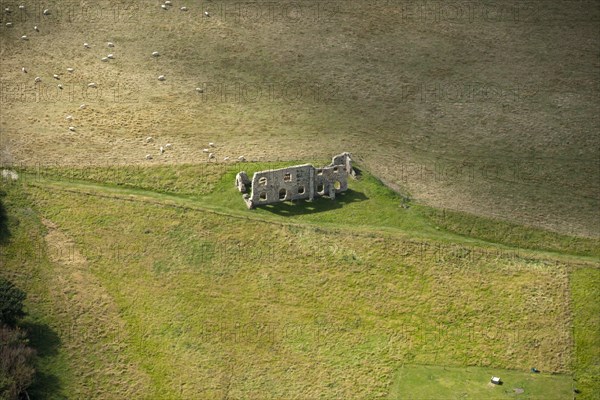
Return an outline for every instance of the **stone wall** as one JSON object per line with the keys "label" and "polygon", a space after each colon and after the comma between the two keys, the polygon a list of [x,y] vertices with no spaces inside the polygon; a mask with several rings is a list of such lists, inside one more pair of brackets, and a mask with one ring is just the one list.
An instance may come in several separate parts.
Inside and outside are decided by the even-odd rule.
{"label": "stone wall", "polygon": [[[251,182],[244,171],[237,174],[235,184],[240,192],[245,193],[243,196],[248,208],[291,200],[305,199],[311,201],[317,197],[326,196],[334,200],[336,194],[347,190],[348,175],[355,176],[351,166],[351,157],[349,153],[343,153],[333,157],[331,165],[321,168],[316,168],[309,164],[299,165],[273,170],[260,171],[255,173]],[[247,193],[250,186],[251,192]]]}

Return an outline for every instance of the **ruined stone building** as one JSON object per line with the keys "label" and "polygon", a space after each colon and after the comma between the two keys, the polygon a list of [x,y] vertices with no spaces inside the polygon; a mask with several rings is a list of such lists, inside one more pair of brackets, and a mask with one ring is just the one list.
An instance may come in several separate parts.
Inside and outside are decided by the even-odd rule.
{"label": "ruined stone building", "polygon": [[279,169],[256,172],[251,181],[243,170],[236,175],[235,185],[242,194],[248,208],[291,200],[306,199],[310,201],[317,197],[326,196],[334,200],[336,194],[347,190],[348,176],[356,176],[351,164],[351,153],[345,152],[333,157],[331,165],[320,168],[316,168],[309,164],[298,165]]}

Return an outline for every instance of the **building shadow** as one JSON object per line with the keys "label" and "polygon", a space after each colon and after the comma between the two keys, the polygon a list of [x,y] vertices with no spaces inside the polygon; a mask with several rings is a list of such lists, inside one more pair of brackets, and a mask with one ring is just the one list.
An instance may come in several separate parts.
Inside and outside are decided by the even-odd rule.
{"label": "building shadow", "polygon": [[322,197],[316,198],[311,202],[304,200],[287,201],[256,207],[278,215],[285,216],[292,216],[313,214],[330,211],[341,208],[349,204],[368,200],[368,198],[364,193],[355,191],[351,189],[348,189],[344,192],[337,194],[333,201],[327,197]]}
{"label": "building shadow", "polygon": [[59,335],[49,325],[33,322],[25,322],[19,325],[28,332],[29,345],[36,350],[38,358],[38,365],[36,365],[36,372],[34,380],[32,384],[27,390],[31,399],[44,399],[48,398],[57,399],[67,398],[62,395],[62,388],[59,380],[57,376],[41,371],[39,365],[45,357],[57,357],[61,342]]}

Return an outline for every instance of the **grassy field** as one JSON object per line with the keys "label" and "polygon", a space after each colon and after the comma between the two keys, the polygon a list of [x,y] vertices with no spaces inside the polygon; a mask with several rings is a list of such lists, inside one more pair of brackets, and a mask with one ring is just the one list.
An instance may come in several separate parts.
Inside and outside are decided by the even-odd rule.
{"label": "grassy field", "polygon": [[[55,11],[45,17],[34,3],[22,11],[5,1],[15,12],[1,15],[0,37],[2,96],[2,116],[0,120],[0,164],[157,165],[194,164],[207,159],[202,150],[211,141],[218,159],[244,157],[264,161],[327,158],[344,150],[353,152],[376,177],[430,205],[549,229],[571,235],[593,237],[599,236],[598,201],[598,128],[597,23],[600,11],[593,0],[532,2],[510,1],[485,1],[475,5],[457,1],[432,3],[433,10],[419,11],[422,1],[357,0],[322,2],[303,0],[293,3],[299,8],[290,11],[288,2],[256,3],[262,14],[234,9],[239,2],[226,0],[187,4],[189,12],[179,12],[180,0],[164,12],[156,1],[138,0],[125,3],[102,0],[90,4],[55,0],[46,6]],[[173,142],[173,151],[159,155],[159,146]],[[52,74],[59,74],[64,90],[59,90]],[[99,61],[110,52],[116,57],[108,62]],[[98,84],[98,90],[86,88],[91,81]],[[43,79],[37,86],[32,82],[36,75]],[[147,136],[155,137],[154,143],[144,143]],[[208,7],[213,17],[202,17]],[[156,78],[162,74],[168,77],[163,83]],[[18,39],[27,33],[29,41]]]}
{"label": "grassy field", "polygon": [[[573,394],[572,380],[568,377],[500,369],[472,367],[460,368],[410,365],[402,368],[398,373],[397,380],[392,387],[390,394],[390,399],[487,399],[491,400],[510,399],[567,399],[572,398]],[[499,376],[504,384],[496,385],[489,383],[492,376]]]}
{"label": "grassy field", "polygon": [[[452,367],[448,376],[438,378],[450,386],[449,399],[468,392],[463,382],[487,377],[490,367],[528,387],[530,398],[562,398],[557,390],[570,390],[570,375],[575,374],[583,395],[598,389],[588,369],[598,358],[587,355],[598,343],[584,340],[599,325],[586,298],[598,284],[583,277],[587,290],[576,289],[570,270],[589,271],[598,259],[568,246],[580,239],[578,250],[592,245],[581,239],[554,238],[561,246],[547,253],[539,229],[518,238],[527,250],[489,242],[490,237],[468,237],[438,228],[429,208],[407,202],[364,171],[362,180],[352,182],[347,195],[360,201],[322,199],[313,203],[299,203],[275,209],[247,210],[232,184],[233,170],[207,172],[212,189],[186,187],[188,169],[175,179],[167,167],[157,167],[126,178],[130,185],[103,184],[84,174],[56,170],[51,176],[23,175],[23,183],[10,184],[5,202],[11,214],[11,245],[2,249],[6,273],[30,292],[30,320],[37,342],[51,346],[40,361],[41,379],[34,392],[43,397],[146,398],[282,398],[386,398],[419,384],[419,364]],[[533,365],[541,370],[549,385],[524,384],[524,374],[506,370],[527,371]],[[409,379],[398,379],[400,371],[413,371]],[[245,170],[270,166],[247,164]]]}
{"label": "grassy field", "polygon": [[[600,136],[598,56],[600,8],[597,1],[395,1],[379,0],[238,2],[229,0],[184,3],[177,0],[164,11],[156,0],[73,2],[54,0],[42,3],[3,1],[0,26],[0,168],[14,168],[21,178],[15,183],[0,178],[0,188],[9,223],[0,227],[0,272],[28,292],[26,327],[39,354],[39,373],[30,397],[54,399],[281,399],[478,398],[572,399],[575,386],[578,399],[598,399],[599,387]],[[363,176],[334,201],[291,202],[248,211],[233,184],[235,174],[308,162],[322,166],[341,151],[350,151]],[[506,379],[502,387],[488,386],[491,373]],[[526,372],[534,366],[543,372],[537,376]]]}

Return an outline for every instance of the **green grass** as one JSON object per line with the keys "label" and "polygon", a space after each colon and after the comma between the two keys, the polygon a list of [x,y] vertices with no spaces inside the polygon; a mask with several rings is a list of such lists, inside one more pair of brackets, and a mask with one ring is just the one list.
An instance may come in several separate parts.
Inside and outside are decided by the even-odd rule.
{"label": "green grass", "polygon": [[[398,372],[390,393],[389,399],[424,400],[434,399],[440,400],[471,399],[475,400],[528,399],[547,400],[554,399],[571,399],[573,395],[572,379],[568,376],[554,375],[524,371],[507,370],[498,368],[464,367],[460,368],[452,367],[413,365],[405,365]],[[490,383],[491,376],[498,376],[503,380],[503,385],[494,385]],[[518,395],[514,389],[523,389]]]}
{"label": "green grass", "polygon": [[[215,169],[212,188],[179,189],[178,179],[191,180],[192,168],[173,178],[170,188],[160,192],[163,168],[154,182],[151,168],[136,178],[134,169],[111,183],[74,179],[60,171],[11,185],[7,209],[20,218],[9,226],[22,239],[0,249],[8,255],[15,250],[49,246],[41,263],[23,265],[19,256],[9,256],[4,273],[26,283],[31,274],[45,273],[29,287],[30,307],[56,332],[60,345],[45,357],[41,369],[49,377],[56,377],[55,390],[48,379],[38,387],[40,395],[92,397],[97,392],[109,397],[137,394],[147,398],[185,398],[201,393],[203,397],[392,398],[405,384],[419,386],[419,371],[399,381],[396,373],[405,365],[420,364],[453,367],[457,372],[440,379],[462,393],[466,367],[501,368],[503,377],[511,377],[512,370],[527,371],[533,365],[543,371],[565,374],[550,377],[547,386],[564,388],[571,372],[580,377],[584,393],[594,387],[588,372],[594,361],[581,355],[598,345],[583,339],[595,327],[586,298],[599,283],[584,277],[577,281],[569,274],[574,262],[583,265],[594,257],[532,251],[538,245],[534,240],[527,252],[448,232],[431,222],[430,209],[407,201],[387,188],[365,170],[361,180],[351,181],[348,195],[356,201],[322,199],[248,211],[232,181],[240,165],[230,167],[221,175]],[[42,216],[54,222],[67,240],[45,243],[40,222]],[[248,171],[276,168],[284,163],[248,163],[242,166]],[[82,255],[83,261],[50,260],[57,253]],[[514,371],[515,382],[537,391],[536,385]],[[52,335],[41,332],[39,343],[52,342]],[[585,290],[571,290],[570,285],[585,282]],[[66,335],[63,326],[75,327],[74,334]],[[102,315],[104,324],[98,325],[94,316]]]}
{"label": "green grass", "polygon": [[598,380],[600,373],[600,269],[577,269],[571,273],[571,291],[574,313],[575,366],[576,387],[582,391],[578,399],[598,399],[600,392],[600,384]]}

